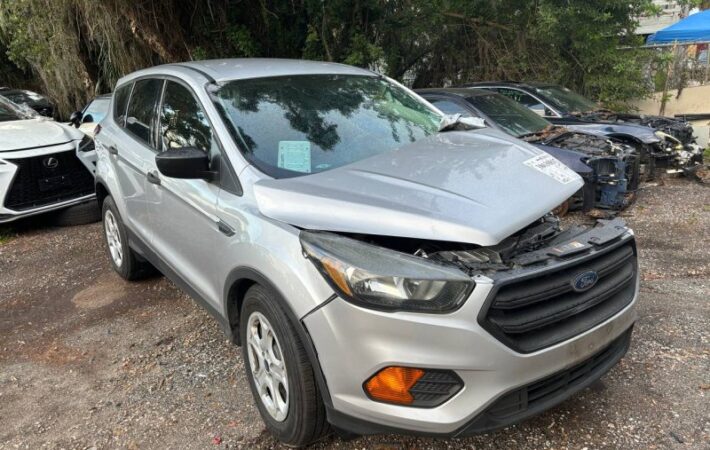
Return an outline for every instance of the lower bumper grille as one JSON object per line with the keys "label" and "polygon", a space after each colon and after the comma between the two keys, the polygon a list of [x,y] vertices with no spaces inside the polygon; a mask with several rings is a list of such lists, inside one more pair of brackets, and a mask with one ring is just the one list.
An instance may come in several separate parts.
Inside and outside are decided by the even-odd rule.
{"label": "lower bumper grille", "polygon": [[[479,318],[481,325],[505,344],[520,353],[530,353],[569,339],[595,326],[611,317],[630,304],[635,294],[637,266],[635,245],[631,240],[601,253],[597,253],[558,268],[554,268],[527,276],[518,276],[501,282],[499,286],[494,288]],[[581,292],[575,289],[575,281],[580,274],[596,273],[596,283],[590,288]]]}
{"label": "lower bumper grille", "polygon": [[504,427],[528,418],[554,406],[587,387],[597,380],[616,364],[626,353],[630,344],[632,329],[629,329],[604,349],[581,363],[508,393],[497,400],[472,422],[467,428],[462,431],[464,435],[482,432]]}
{"label": "lower bumper grille", "polygon": [[18,211],[23,211],[66,201],[92,194],[94,190],[94,180],[92,174],[87,170],[76,156],[72,150],[58,153],[19,159],[7,159],[7,161],[18,166],[18,170],[3,203],[6,208]]}

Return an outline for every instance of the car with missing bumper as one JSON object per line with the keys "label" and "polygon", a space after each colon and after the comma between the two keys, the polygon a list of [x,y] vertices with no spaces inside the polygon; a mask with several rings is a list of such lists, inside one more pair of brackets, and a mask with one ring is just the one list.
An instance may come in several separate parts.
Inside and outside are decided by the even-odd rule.
{"label": "car with missing bumper", "polygon": [[485,120],[486,124],[532,144],[555,157],[580,175],[585,180],[585,186],[570,200],[568,207],[588,211],[595,207],[613,210],[619,210],[628,206],[634,198],[639,182],[640,159],[636,150],[632,147],[614,139],[578,131],[569,130],[562,126],[556,126],[514,101],[500,94],[484,90],[467,88],[429,88],[415,91],[446,114],[459,114],[465,117],[477,117]]}
{"label": "car with missing bumper", "polygon": [[[67,126],[46,118],[40,117],[29,108],[20,106],[0,97],[0,223],[9,222],[21,218],[58,210],[62,210],[94,200],[94,180],[93,173],[95,157],[93,142],[82,133]],[[76,209],[72,216],[85,216],[88,212]]]}
{"label": "car with missing bumper", "polygon": [[703,150],[696,142],[692,126],[686,121],[669,117],[628,113],[617,113],[602,108],[594,102],[562,86],[547,83],[499,82],[479,82],[465,85],[473,88],[492,90],[509,97],[538,113],[553,123],[587,132],[616,138],[636,145],[640,153],[647,178],[652,178],[656,168],[664,168],[671,172],[676,171],[690,173],[703,163]]}
{"label": "car with missing bumper", "polygon": [[629,346],[639,288],[634,235],[621,220],[601,221],[594,227],[564,227],[548,212],[582,187],[582,179],[557,160],[532,146],[491,128],[463,131],[417,95],[385,77],[363,69],[331,63],[262,59],[235,59],[169,64],[135,72],[118,81],[109,113],[96,137],[98,159],[96,184],[111,265],[125,279],[137,279],[154,265],[212,313],[230,339],[242,347],[248,382],[267,429],[287,445],[304,445],[317,439],[330,429],[357,434],[395,432],[445,436],[480,432],[515,423],[556,404],[594,382],[619,361]]}

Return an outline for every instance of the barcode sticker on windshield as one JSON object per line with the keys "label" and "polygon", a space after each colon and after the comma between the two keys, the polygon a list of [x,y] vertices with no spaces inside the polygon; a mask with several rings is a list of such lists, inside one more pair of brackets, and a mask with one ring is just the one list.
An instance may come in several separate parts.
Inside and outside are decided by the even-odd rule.
{"label": "barcode sticker on windshield", "polygon": [[543,153],[525,161],[524,164],[534,169],[539,171],[563,184],[568,184],[576,179],[575,173],[562,163],[548,154]]}

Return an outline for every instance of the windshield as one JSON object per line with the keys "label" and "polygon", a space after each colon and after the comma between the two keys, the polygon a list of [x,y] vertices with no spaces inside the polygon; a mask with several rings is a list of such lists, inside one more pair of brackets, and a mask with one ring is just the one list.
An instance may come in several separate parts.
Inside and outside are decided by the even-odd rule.
{"label": "windshield", "polygon": [[91,116],[91,123],[98,123],[102,121],[106,115],[108,111],[110,102],[110,98],[102,98],[94,100],[88,105],[83,114],[84,120],[89,116]]}
{"label": "windshield", "polygon": [[215,101],[221,108],[236,140],[241,144],[247,158],[264,173],[277,178],[291,177],[325,171],[395,149],[437,132],[442,117],[422,101],[398,86],[382,78],[365,76],[321,75],[293,76],[230,81],[214,93]]}
{"label": "windshield", "polygon": [[528,108],[505,96],[498,94],[492,94],[488,95],[478,95],[470,97],[467,100],[506,132],[516,137],[536,133],[551,125],[552,124]]}
{"label": "windshield", "polygon": [[15,90],[17,91],[9,91],[3,94],[2,95],[13,102],[19,104],[23,103],[32,104],[45,104],[49,102],[43,97],[35,92],[29,91]]}
{"label": "windshield", "polygon": [[538,93],[548,98],[553,105],[564,113],[570,114],[588,112],[598,110],[599,106],[592,101],[562,86],[547,86],[535,88]]}
{"label": "windshield", "polygon": [[27,113],[21,108],[17,105],[10,101],[6,98],[0,95],[0,122],[9,121],[22,120],[27,119],[32,117],[32,115]]}

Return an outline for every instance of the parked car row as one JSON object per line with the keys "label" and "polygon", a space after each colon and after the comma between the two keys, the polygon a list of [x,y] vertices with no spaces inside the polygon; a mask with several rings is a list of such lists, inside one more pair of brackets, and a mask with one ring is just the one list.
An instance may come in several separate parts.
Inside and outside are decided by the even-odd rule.
{"label": "parked car row", "polygon": [[[123,278],[134,281],[157,268],[214,315],[228,338],[241,347],[249,385],[267,429],[287,445],[307,445],[332,429],[341,434],[402,433],[457,437],[508,426],[552,407],[597,380],[623,357],[630,344],[639,285],[635,236],[621,219],[600,220],[593,226],[564,227],[551,211],[560,206],[617,210],[629,204],[639,184],[671,142],[691,152],[693,141],[677,125],[665,121],[663,134],[640,122],[587,118],[593,106],[569,107],[588,114],[578,118],[544,96],[543,108],[500,91],[508,84],[412,91],[377,73],[340,64],[276,59],[237,59],[169,64],[139,71],[120,78],[112,95],[99,97],[69,119],[72,126],[30,117],[20,108],[7,101],[5,133],[19,136],[0,162],[0,188],[15,190],[23,158],[38,158],[22,182],[39,193],[27,204],[29,213],[41,212],[38,195],[58,207],[97,196],[111,266]],[[51,128],[61,137],[40,142],[38,130]],[[56,173],[66,162],[82,163],[76,173]],[[51,160],[60,148],[65,154],[56,168]],[[680,164],[675,146],[669,161]],[[17,208],[1,219],[18,217]]]}
{"label": "parked car row", "polygon": [[691,170],[702,163],[703,150],[696,142],[692,127],[688,122],[675,118],[625,113],[616,113],[602,108],[594,102],[566,88],[556,85],[541,83],[502,82],[483,82],[466,85],[470,87],[495,91],[524,105],[554,123],[570,128],[615,138],[637,146],[646,177],[652,179],[656,168],[664,168],[679,172]]}

